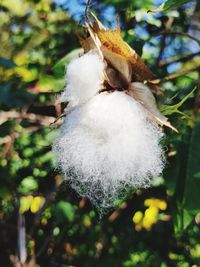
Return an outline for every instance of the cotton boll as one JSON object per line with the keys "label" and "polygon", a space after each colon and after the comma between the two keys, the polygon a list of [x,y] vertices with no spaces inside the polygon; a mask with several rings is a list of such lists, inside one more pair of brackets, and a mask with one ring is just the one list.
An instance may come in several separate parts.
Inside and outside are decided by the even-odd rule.
{"label": "cotton boll", "polygon": [[57,156],[58,164],[71,185],[80,195],[88,197],[101,211],[108,208],[112,207],[116,198],[120,196],[129,188],[137,188],[149,186],[151,178],[160,174],[163,168],[163,153],[159,143],[162,136],[160,129],[149,121],[143,107],[131,97],[122,92],[116,91],[112,93],[102,93],[94,97],[85,104],[71,111],[66,118],[54,143],[53,149]]}
{"label": "cotton boll", "polygon": [[71,61],[71,62],[68,66],[66,76],[67,85],[64,91],[61,96],[60,100],[63,102],[69,102],[70,107],[84,103],[92,97],[97,94],[101,87],[103,81],[104,63],[95,50],[94,50],[82,56]]}

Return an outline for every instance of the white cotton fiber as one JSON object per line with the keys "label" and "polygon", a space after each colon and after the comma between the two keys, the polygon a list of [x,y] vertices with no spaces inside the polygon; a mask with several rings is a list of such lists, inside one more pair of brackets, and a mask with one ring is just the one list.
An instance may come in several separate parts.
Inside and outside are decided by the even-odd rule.
{"label": "white cotton fiber", "polygon": [[163,166],[163,153],[159,143],[162,136],[160,129],[149,121],[143,107],[131,97],[122,92],[116,91],[112,93],[105,92],[95,96],[85,104],[76,108],[69,113],[60,129],[58,137],[54,142],[53,149],[57,156],[57,162],[67,180],[69,180],[72,187],[81,195],[87,197],[101,210],[112,207],[116,199],[129,188],[137,188],[149,186],[150,180],[153,176],[157,176],[162,172]]}
{"label": "white cotton fiber", "polygon": [[82,56],[71,61],[67,68],[66,79],[67,85],[63,92],[61,96],[60,101],[65,102],[69,102],[69,106],[72,107],[84,103],[99,92],[101,89],[104,77],[104,63],[95,50],[94,50]]}

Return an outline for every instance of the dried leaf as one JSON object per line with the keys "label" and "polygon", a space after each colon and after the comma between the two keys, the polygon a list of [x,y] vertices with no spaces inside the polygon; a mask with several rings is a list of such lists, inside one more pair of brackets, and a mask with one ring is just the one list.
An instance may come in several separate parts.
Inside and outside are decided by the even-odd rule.
{"label": "dried leaf", "polygon": [[135,76],[138,82],[139,81],[144,81],[152,79],[154,75],[152,72],[145,64],[136,52],[130,47],[130,48],[132,51],[132,58],[131,56],[130,61],[132,65],[132,71]]}
{"label": "dried leaf", "polygon": [[145,109],[148,113],[149,116],[151,120],[157,123],[162,126],[164,125],[172,129],[176,132],[178,132],[176,128],[173,127],[165,116],[160,113],[157,107],[155,98],[152,93],[150,89],[145,85],[142,83],[136,82],[129,84],[128,94],[134,98],[136,100],[141,103],[141,104]]}
{"label": "dried leaf", "polygon": [[93,29],[95,32],[103,30],[106,30],[106,28],[98,19],[92,11],[91,14],[91,15],[94,21],[92,22],[94,23],[90,23],[93,25],[91,25]]}
{"label": "dried leaf", "polygon": [[102,45],[101,50],[103,54],[103,55],[106,59],[114,68],[120,72],[124,80],[127,84],[131,82],[132,74],[132,70],[130,62],[129,62],[123,57],[120,54],[114,53],[110,50],[103,46]]}
{"label": "dried leaf", "polygon": [[[95,22],[87,24],[86,25],[91,38],[93,39],[95,44],[97,39],[98,46],[106,60],[117,70],[123,75],[125,81],[129,84],[132,80],[132,74],[136,80],[141,81],[152,79],[153,75],[152,73],[139,56],[121,37],[121,31],[118,25],[115,30],[106,29],[102,24],[96,17],[93,13],[92,15]],[[82,42],[83,47],[85,50],[84,45],[87,49],[89,47],[88,38],[86,43]]]}
{"label": "dried leaf", "polygon": [[100,56],[102,59],[102,60],[104,59],[101,49],[101,43],[96,33],[92,31],[92,30],[89,25],[89,24],[86,23],[87,29],[88,27],[88,31],[90,35],[90,36],[94,43],[98,51]]}
{"label": "dried leaf", "polygon": [[[169,123],[167,118],[160,113],[156,105],[155,99],[151,91],[147,86],[139,82],[147,82],[153,78],[153,74],[149,68],[147,67],[139,56],[122,38],[120,29],[117,21],[115,30],[111,30],[104,27],[104,26],[97,18],[94,14],[91,14],[93,18],[93,23],[87,16],[88,22],[86,24],[86,28],[89,34],[89,37],[83,40],[81,40],[81,44],[86,53],[92,49],[97,48],[102,59],[105,59],[108,64],[108,66],[105,71],[105,78],[108,83],[114,90],[119,89],[128,89],[127,93],[139,102],[140,102],[148,114],[150,119],[155,122],[162,126],[164,125],[172,129],[177,132],[177,130]],[[156,86],[152,88],[156,90]],[[136,82],[130,83],[133,81],[138,81]]]}
{"label": "dried leaf", "polygon": [[106,79],[108,83],[111,87],[115,89],[119,89],[123,88],[123,82],[118,72],[112,68],[108,67],[107,67],[105,71],[105,73]]}
{"label": "dried leaf", "polygon": [[81,39],[80,37],[80,43],[82,47],[83,48],[85,53],[89,52],[91,50],[96,48],[96,46],[92,38],[90,37],[86,38],[88,39]]}
{"label": "dried leaf", "polygon": [[[102,53],[106,60],[117,70],[121,73],[123,77],[125,82],[128,83],[131,81],[132,73],[131,64],[121,56],[117,54],[114,53],[105,47],[99,45],[99,49],[100,49]],[[81,45],[83,48],[85,52],[87,52],[95,48],[97,48],[97,46],[91,36],[86,39],[84,39],[80,40]]]}

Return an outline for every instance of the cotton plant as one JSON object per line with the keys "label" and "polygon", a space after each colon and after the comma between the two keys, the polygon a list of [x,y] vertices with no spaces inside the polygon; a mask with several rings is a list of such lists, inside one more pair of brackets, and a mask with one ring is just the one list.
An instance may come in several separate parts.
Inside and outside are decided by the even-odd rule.
{"label": "cotton plant", "polygon": [[150,186],[152,177],[158,176],[162,173],[165,163],[164,153],[160,143],[163,136],[162,126],[166,126],[176,130],[158,110],[155,98],[152,92],[156,88],[147,82],[153,78],[152,73],[136,53],[122,38],[118,24],[115,30],[110,30],[104,27],[92,13],[93,23],[89,18],[85,25],[87,35],[80,40],[85,53],[77,58],[72,60],[68,66],[66,75],[67,84],[59,100],[67,103],[66,116],[62,125],[58,131],[58,135],[54,142],[53,147],[56,157],[58,166],[61,170],[65,178],[80,195],[89,199],[101,212],[113,207],[117,199],[124,196],[127,190],[131,189],[144,188]]}

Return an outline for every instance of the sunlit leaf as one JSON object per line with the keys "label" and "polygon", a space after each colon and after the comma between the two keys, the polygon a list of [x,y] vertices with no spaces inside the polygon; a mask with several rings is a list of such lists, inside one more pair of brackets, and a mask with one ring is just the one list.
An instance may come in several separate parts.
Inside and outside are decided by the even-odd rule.
{"label": "sunlit leaf", "polygon": [[38,182],[31,176],[27,176],[29,177],[24,178],[21,182],[19,186],[18,191],[22,193],[27,193],[32,192],[38,189]]}
{"label": "sunlit leaf", "polygon": [[173,113],[178,113],[184,115],[184,113],[182,113],[179,109],[193,94],[195,92],[196,88],[194,88],[191,92],[186,95],[180,102],[174,105],[162,105],[160,106],[160,110],[162,114],[167,116],[170,115],[175,114]]}
{"label": "sunlit leaf", "polygon": [[62,89],[63,89],[65,83],[64,79],[56,79],[55,77],[46,75],[42,75],[39,80],[35,86],[36,89],[34,90],[37,92],[58,92]]}
{"label": "sunlit leaf", "polygon": [[27,196],[22,196],[20,199],[19,213],[20,212],[22,214],[28,211],[31,205],[32,199],[33,201],[33,196],[31,195]]}
{"label": "sunlit leaf", "polygon": [[156,13],[157,12],[161,12],[177,8],[178,7],[189,2],[193,2],[190,0],[166,0],[165,2],[161,4],[158,8],[150,10],[147,12],[152,12]]}
{"label": "sunlit leaf", "polygon": [[40,196],[35,196],[37,197],[34,197],[32,201],[30,206],[30,210],[32,213],[36,213],[42,206],[43,205],[45,200],[44,198]]}
{"label": "sunlit leaf", "polygon": [[176,213],[175,215],[174,228],[176,234],[180,234],[183,231],[190,225],[194,218],[194,217],[188,210],[184,208],[180,205],[178,203]]}

